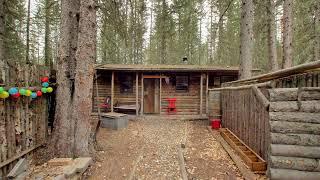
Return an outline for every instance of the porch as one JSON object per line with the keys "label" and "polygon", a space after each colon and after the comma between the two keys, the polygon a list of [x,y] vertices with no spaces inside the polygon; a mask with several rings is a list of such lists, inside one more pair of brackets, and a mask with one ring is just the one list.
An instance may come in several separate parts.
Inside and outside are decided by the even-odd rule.
{"label": "porch", "polygon": [[[236,80],[238,76],[238,72],[237,68],[223,68],[195,66],[191,65],[179,66],[155,66],[121,65],[105,65],[96,67],[96,73],[93,91],[93,113],[119,112],[128,114],[139,115],[151,115],[196,116],[201,117],[208,115],[208,101],[207,96],[209,88],[218,87],[223,83]],[[169,108],[169,99],[175,99],[174,108]],[[106,105],[107,101],[110,104]]]}

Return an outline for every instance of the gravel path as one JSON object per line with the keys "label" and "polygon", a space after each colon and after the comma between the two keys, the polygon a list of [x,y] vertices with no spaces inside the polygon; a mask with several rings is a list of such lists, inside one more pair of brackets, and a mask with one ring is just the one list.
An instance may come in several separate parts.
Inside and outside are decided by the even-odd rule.
{"label": "gravel path", "polygon": [[178,120],[170,120],[158,117],[146,117],[135,121],[130,121],[128,128],[116,131],[105,129],[101,129],[98,135],[98,141],[103,150],[98,154],[99,160],[86,174],[88,179],[181,179],[180,170],[178,159],[178,149],[182,144],[186,144],[185,155],[187,170],[189,179],[242,179],[238,171],[227,154],[217,141],[210,135],[204,123]]}
{"label": "gravel path", "polygon": [[176,120],[150,119],[146,119],[142,122],[146,128],[145,128],[142,133],[145,140],[145,144],[144,149],[142,154],[143,158],[138,164],[136,173],[135,177],[138,179],[158,179],[162,178],[167,179],[180,179],[180,171],[177,152],[178,152],[178,145],[180,145],[184,138],[185,122]]}

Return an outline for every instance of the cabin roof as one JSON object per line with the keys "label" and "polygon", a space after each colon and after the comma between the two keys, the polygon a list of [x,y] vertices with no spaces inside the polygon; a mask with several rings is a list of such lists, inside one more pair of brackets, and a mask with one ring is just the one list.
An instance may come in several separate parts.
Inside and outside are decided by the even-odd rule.
{"label": "cabin roof", "polygon": [[172,71],[177,72],[211,72],[222,71],[233,72],[237,73],[240,69],[237,67],[221,67],[217,66],[199,65],[156,65],[126,64],[99,64],[101,65],[96,65],[95,68],[97,70],[104,70],[125,71],[157,71],[168,72]]}

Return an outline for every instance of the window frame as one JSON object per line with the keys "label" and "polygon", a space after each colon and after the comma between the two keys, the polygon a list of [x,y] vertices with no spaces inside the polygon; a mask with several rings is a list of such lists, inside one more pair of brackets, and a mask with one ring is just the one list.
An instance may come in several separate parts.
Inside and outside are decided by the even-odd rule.
{"label": "window frame", "polygon": [[[175,92],[180,92],[182,93],[189,92],[190,81],[190,77],[189,74],[179,74],[175,76]],[[184,84],[188,85],[184,87],[187,87],[184,89],[177,89],[178,85],[178,80],[179,78],[177,77],[181,77],[180,78],[184,77],[183,81],[187,80],[186,81],[188,82],[185,83],[184,81]],[[179,83],[182,84],[183,84],[183,82]],[[182,80],[181,78],[179,81]],[[182,87],[184,86],[179,86]]]}
{"label": "window frame", "polygon": [[[132,75],[133,74],[119,74],[118,76],[119,88],[120,94],[133,94],[134,92],[134,79]],[[128,86],[130,88],[124,88],[124,86]]]}

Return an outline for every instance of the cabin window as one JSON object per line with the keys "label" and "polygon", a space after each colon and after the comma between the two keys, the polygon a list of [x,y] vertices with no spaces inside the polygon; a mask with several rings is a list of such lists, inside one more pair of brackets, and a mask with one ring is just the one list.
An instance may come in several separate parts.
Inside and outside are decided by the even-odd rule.
{"label": "cabin window", "polygon": [[235,76],[221,76],[221,83],[223,83],[227,82],[234,81],[237,79]]}
{"label": "cabin window", "polygon": [[133,76],[131,75],[124,74],[120,74],[119,77],[120,90],[120,93],[133,93]]}
{"label": "cabin window", "polygon": [[179,92],[187,92],[189,87],[189,76],[185,75],[177,75],[176,78],[176,91]]}

